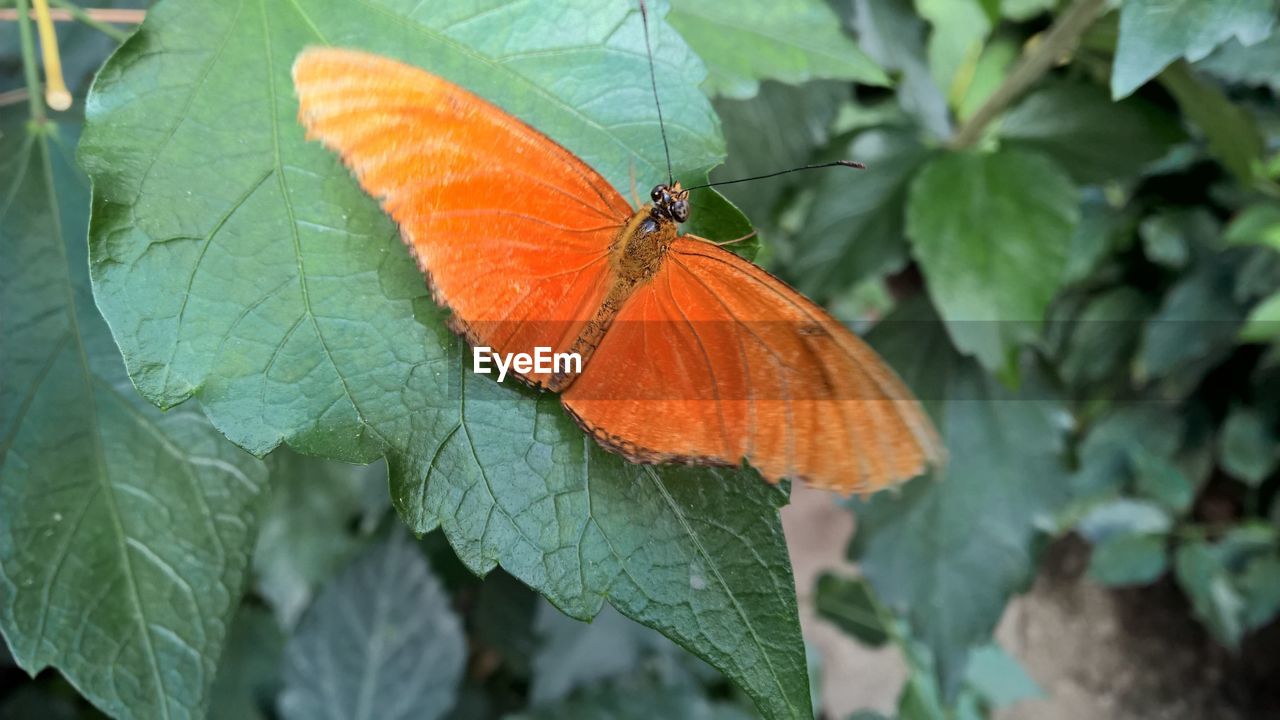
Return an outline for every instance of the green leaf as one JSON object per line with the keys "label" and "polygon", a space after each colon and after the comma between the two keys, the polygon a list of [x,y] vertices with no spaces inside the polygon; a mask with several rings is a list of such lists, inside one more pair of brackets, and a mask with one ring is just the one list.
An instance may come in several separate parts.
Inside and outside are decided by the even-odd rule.
{"label": "green leaf", "polygon": [[[846,84],[831,82],[810,82],[798,87],[775,82],[763,82],[757,95],[747,100],[717,99],[714,105],[721,122],[728,150],[726,163],[711,173],[711,181],[725,181],[756,176],[797,167],[809,162],[814,150],[828,143],[830,126],[841,102],[850,93]],[[724,186],[723,193],[737,205],[750,211],[759,223],[767,227],[772,224],[771,213],[784,191],[807,178],[798,173],[756,182],[738,183]],[[842,172],[837,169],[826,172]]]}
{"label": "green leaf", "polygon": [[1067,266],[1064,272],[1064,281],[1069,284],[1086,280],[1095,273],[1107,258],[1128,246],[1132,236],[1129,215],[1109,203],[1101,189],[1094,187],[1082,188],[1081,215],[1071,241]]}
{"label": "green leaf", "polygon": [[995,707],[1005,707],[1023,700],[1044,698],[1044,692],[1017,660],[995,643],[991,643],[973,651],[966,681],[972,689]]}
{"label": "green leaf", "polygon": [[1065,351],[1059,363],[1059,371],[1064,379],[1073,386],[1080,387],[1103,381],[1122,370],[1127,378],[1127,364],[1137,347],[1144,321],[1154,309],[1146,295],[1129,287],[1117,287],[1090,298],[1076,319],[1067,321],[1068,336]]}
{"label": "green leaf", "polygon": [[1204,58],[1228,39],[1235,38],[1245,45],[1251,45],[1267,38],[1275,22],[1276,11],[1273,0],[1126,0],[1121,8],[1119,36],[1111,79],[1111,94],[1117,99],[1127,96],[1175,60],[1185,58],[1193,62]]}
{"label": "green leaf", "polygon": [[1257,410],[1244,406],[1237,406],[1232,408],[1223,426],[1219,437],[1218,452],[1220,464],[1225,471],[1250,486],[1257,487],[1271,474],[1280,459],[1280,443],[1269,429],[1266,421]]}
{"label": "green leaf", "polygon": [[816,79],[849,80],[870,85],[888,85],[888,78],[841,29],[839,19],[831,8],[820,0],[779,0],[767,3],[709,3],[696,0],[671,0],[670,23],[706,63],[708,72],[705,88],[709,94],[742,99],[756,95],[761,80],[776,80],[791,84],[797,84]]}
{"label": "green leaf", "polygon": [[1037,527],[1065,501],[1066,479],[1061,462],[1065,409],[1029,377],[1019,395],[1010,392],[973,362],[952,351],[932,312],[917,302],[902,307],[874,329],[868,338],[927,405],[946,440],[949,462],[935,476],[915,479],[898,495],[882,493],[856,503],[858,527],[850,552],[883,602],[907,617],[916,636],[933,651],[942,688],[949,697],[956,693],[969,649],[987,640],[1011,595],[1027,584],[1034,570],[1032,543]]}
{"label": "green leaf", "polygon": [[854,22],[859,44],[870,57],[887,69],[898,73],[897,100],[905,111],[914,117],[937,138],[949,137],[951,133],[951,121],[945,95],[934,82],[925,55],[925,41],[926,25],[916,13],[911,0],[853,0]]}
{"label": "green leaf", "polygon": [[1174,97],[1183,113],[1205,136],[1211,153],[1244,184],[1251,184],[1257,174],[1256,166],[1260,163],[1265,146],[1263,137],[1253,117],[1244,109],[1230,100],[1219,87],[1199,77],[1184,63],[1175,63],[1160,75],[1161,83]]}
{"label": "green leaf", "polygon": [[1250,560],[1238,579],[1238,585],[1245,599],[1244,624],[1250,630],[1261,628],[1271,622],[1280,611],[1280,558],[1273,555],[1263,555]]}
{"label": "green leaf", "polygon": [[1166,537],[1161,535],[1145,534],[1122,534],[1107,539],[1095,546],[1089,562],[1088,573],[1091,578],[1104,585],[1115,587],[1148,584],[1163,575],[1167,568]]}
{"label": "green leaf", "polygon": [[1194,613],[1208,628],[1219,641],[1231,648],[1237,648],[1243,633],[1242,615],[1246,603],[1233,584],[1227,569],[1213,547],[1204,542],[1189,542],[1181,545],[1177,550],[1175,564],[1177,581],[1191,601]]}
{"label": "green leaf", "polygon": [[1085,82],[1056,82],[1031,94],[1006,115],[999,127],[999,135],[1007,145],[1043,152],[1059,162],[1079,183],[1093,183],[1136,175],[1147,164],[1164,156],[1174,144],[1185,137],[1172,115],[1141,99],[1113,102],[1102,88]]}
{"label": "green leaf", "polygon": [[1280,205],[1272,203],[1258,203],[1246,208],[1231,221],[1224,234],[1224,241],[1230,245],[1256,245],[1273,248],[1280,253]]}
{"label": "green leaf", "polygon": [[1072,182],[1053,162],[1039,155],[1011,149],[992,153],[961,152],[934,158],[913,181],[907,203],[907,231],[927,279],[930,296],[947,322],[947,329],[959,350],[977,357],[988,369],[1008,369],[1019,346],[1036,338],[1048,304],[1063,281],[1069,243],[1079,216],[1078,192]]}
{"label": "green leaf", "polygon": [[269,602],[281,626],[292,627],[310,602],[315,588],[345,564],[360,545],[359,539],[348,529],[360,520],[369,484],[385,497],[385,464],[380,463],[363,468],[309,458],[280,447],[268,457],[271,476],[271,494],[263,517],[253,560],[256,591]]}
{"label": "green leaf", "polygon": [[1173,520],[1168,511],[1157,504],[1149,501],[1123,498],[1102,503],[1096,506],[1080,519],[1076,529],[1084,538],[1097,546],[1114,538],[1126,535],[1161,535],[1171,531],[1173,524]]}
{"label": "green leaf", "polygon": [[398,529],[391,537],[370,548],[322,589],[286,646],[284,688],[279,701],[280,714],[287,720],[322,718],[421,718],[429,720],[443,716],[454,704],[466,661],[466,640],[449,600],[416,546]]}
{"label": "green leaf", "polygon": [[971,75],[992,28],[992,22],[978,0],[917,0],[916,5],[920,16],[928,21],[932,27],[928,42],[928,59],[934,81],[938,87],[942,88],[954,108],[964,93],[963,79]]}
{"label": "green leaf", "polygon": [[1263,41],[1247,46],[1233,39],[1220,46],[1210,55],[1195,66],[1227,82],[1270,87],[1273,92],[1280,92],[1280,34],[1274,32]]}
{"label": "green leaf", "polygon": [[1184,232],[1187,218],[1184,213],[1167,212],[1155,214],[1144,219],[1139,226],[1139,234],[1146,257],[1153,263],[1175,269],[1182,268],[1189,262],[1191,254],[1190,242]]}
{"label": "green leaf", "polygon": [[958,120],[965,121],[970,119],[1003,82],[1020,53],[1020,45],[1011,38],[999,36],[987,43],[972,66],[971,71],[967,72],[967,80],[957,83],[953,94]]}
{"label": "green leaf", "polygon": [[854,173],[828,173],[819,180],[805,222],[794,238],[794,257],[786,269],[801,291],[824,302],[844,292],[861,280],[900,269],[907,261],[904,225],[904,208],[909,184],[917,171],[935,153],[922,145],[910,129],[876,129],[862,132],[850,144],[846,156],[866,162],[867,170]]}
{"label": "green leaf", "polygon": [[1119,490],[1129,477],[1134,453],[1144,450],[1158,457],[1170,457],[1178,447],[1183,433],[1182,418],[1165,406],[1152,403],[1123,404],[1113,412],[1106,415],[1091,427],[1080,450],[1080,469],[1072,480],[1073,494],[1081,498],[1105,496]]}
{"label": "green leaf", "polygon": [[825,572],[818,579],[815,596],[815,606],[819,616],[831,622],[863,644],[872,647],[882,646],[889,639],[889,631],[879,614],[873,591],[864,580],[843,578]]}
{"label": "green leaf", "polygon": [[161,414],[136,396],[89,291],[85,242],[89,188],[70,158],[76,135],[73,125],[25,126],[11,107],[0,119],[0,307],[4,308],[0,370],[0,627],[19,666],[33,674],[50,665],[58,668],[92,704],[119,718],[202,717],[227,629],[242,592],[256,527],[256,509],[265,477],[263,465],[221,438],[192,406]]}
{"label": "green leaf", "polygon": [[267,720],[275,715],[272,710],[280,682],[280,670],[284,647],[284,638],[271,614],[264,609],[246,604],[241,606],[231,626],[225,649],[219,661],[217,674],[212,688],[209,717],[213,720]]}
{"label": "green leaf", "polygon": [[[466,567],[481,575],[499,564],[577,619],[591,618],[607,599],[626,615],[658,629],[721,669],[773,718],[809,713],[808,687],[791,574],[776,511],[786,498],[751,473],[634,466],[600,449],[562,412],[556,399],[471,374],[463,344],[451,333],[391,223],[328,151],[303,137],[288,70],[301,47],[326,42],[386,53],[460,83],[550,135],[628,194],[632,167],[641,186],[667,174],[638,11],[630,0],[599,0],[586,15],[578,7],[514,0],[477,14],[458,4],[427,7],[412,0],[370,0],[357,6],[335,0],[263,1],[173,0],[153,7],[137,34],[112,57],[97,78],[81,158],[96,182],[91,252],[98,302],[114,328],[137,388],[162,407],[197,395],[216,425],[243,447],[262,454],[282,442],[303,453],[363,464],[387,454],[394,506],[418,534],[440,526]],[[667,25],[661,2],[650,7],[656,69],[676,171],[693,178],[720,160],[724,152],[710,104],[698,89],[702,64]]]}
{"label": "green leaf", "polygon": [[1240,331],[1240,339],[1246,342],[1267,342],[1280,338],[1280,291],[1265,299],[1253,308]]}
{"label": "green leaf", "polygon": [[1189,509],[1194,498],[1195,491],[1190,480],[1176,464],[1162,457],[1136,447],[1132,453],[1133,468],[1138,492],[1161,503],[1175,513],[1183,513]]}
{"label": "green leaf", "polygon": [[1231,348],[1245,315],[1245,306],[1234,298],[1235,264],[1228,256],[1218,255],[1206,259],[1195,267],[1167,293],[1160,308],[1146,324],[1134,373],[1139,382],[1183,373],[1184,378],[1172,377],[1184,387],[1193,386],[1203,372]]}

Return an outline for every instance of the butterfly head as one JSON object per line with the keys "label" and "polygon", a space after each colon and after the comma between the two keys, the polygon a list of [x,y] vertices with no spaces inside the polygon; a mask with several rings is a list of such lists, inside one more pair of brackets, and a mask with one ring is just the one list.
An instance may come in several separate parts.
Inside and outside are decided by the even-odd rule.
{"label": "butterfly head", "polygon": [[690,212],[690,206],[688,200],[688,190],[683,189],[678,181],[671,185],[661,184],[655,186],[651,191],[650,195],[652,202],[651,215],[658,219],[668,219],[677,223],[682,223],[688,220]]}

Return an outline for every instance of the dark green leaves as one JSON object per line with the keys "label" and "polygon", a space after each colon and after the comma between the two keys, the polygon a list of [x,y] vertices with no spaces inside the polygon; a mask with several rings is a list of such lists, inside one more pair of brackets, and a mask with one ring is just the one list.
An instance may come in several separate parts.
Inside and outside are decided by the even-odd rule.
{"label": "dark green leaves", "polygon": [[1267,38],[1277,18],[1274,0],[1126,0],[1121,9],[1119,38],[1111,80],[1112,95],[1117,99],[1127,96],[1175,60],[1184,57],[1192,61],[1203,59],[1217,46],[1234,37],[1247,46]]}
{"label": "dark green leaves", "polygon": [[[394,505],[418,533],[440,526],[468,568],[481,574],[499,564],[576,618],[591,618],[606,600],[724,669],[773,717],[807,714],[809,699],[790,571],[776,513],[784,497],[751,474],[641,468],[602,451],[563,414],[556,400],[472,375],[462,343],[450,332],[390,222],[327,151],[303,138],[288,72],[294,57],[306,45],[329,43],[380,52],[426,68],[483,95],[563,144],[627,193],[633,166],[641,187],[666,174],[637,6],[626,0],[597,3],[589,14],[569,5],[509,1],[479,13],[468,7],[375,0],[354,7],[334,0],[178,0],[155,7],[137,35],[114,56],[98,77],[81,154],[96,183],[91,257],[98,301],[111,322],[138,390],[163,407],[197,395],[217,425],[244,447],[260,454],[283,442],[302,452],[358,463],[388,455]],[[663,22],[664,6],[650,7],[657,73],[676,172],[695,177],[724,154],[710,105],[698,90],[702,64]],[[728,206],[721,206],[722,228],[741,220]]]}
{"label": "dark green leaves", "polygon": [[10,114],[0,133],[0,167],[6,180],[0,205],[0,304],[5,310],[0,379],[0,625],[18,663],[31,673],[53,664],[94,704],[117,717],[202,717],[228,626],[240,596],[254,538],[257,501],[265,475],[262,464],[224,441],[193,408],[160,413],[136,396],[88,290],[84,244],[88,195],[85,179],[70,162],[75,137],[72,126],[25,126]]}
{"label": "dark green leaves", "polygon": [[963,152],[942,156],[930,163],[913,182],[907,206],[907,231],[913,242],[913,251],[928,277],[930,293],[958,349],[977,357],[989,369],[1008,369],[1018,345],[1037,336],[1048,303],[1061,284],[1072,232],[1079,216],[1077,189],[1063,172],[1043,156],[1015,150],[1003,150],[996,153]]}
{"label": "dark green leaves", "polygon": [[1138,173],[1144,165],[1163,156],[1184,135],[1166,113],[1140,99],[1112,102],[1104,90],[1094,85],[1082,83],[1054,83],[1030,95],[1006,115],[999,128],[999,134],[1008,146],[1040,151],[1056,160],[1079,182],[1086,183],[1131,176]]}
{"label": "dark green leaves", "polygon": [[373,547],[327,585],[305,616],[286,649],[287,661],[280,710],[286,720],[309,720],[313,718],[387,720],[442,717],[453,705],[466,658],[465,641],[448,599],[414,544],[399,531],[389,539]]}
{"label": "dark green leaves", "polygon": [[849,146],[846,156],[866,162],[868,170],[856,173],[831,173],[818,180],[805,223],[794,239],[794,260],[789,268],[798,281],[799,289],[814,297],[824,299],[838,295],[861,279],[900,268],[908,260],[904,233],[904,210],[908,185],[917,172],[934,153],[925,147],[906,129],[873,129],[860,134]]}
{"label": "dark green leaves", "polygon": [[814,79],[841,79],[879,85],[889,83],[882,71],[841,31],[834,12],[822,0],[781,0],[765,3],[708,3],[695,0],[672,0],[670,22],[708,64],[707,89],[709,93],[737,98],[747,98],[755,94],[760,80],[772,79],[794,84]]}

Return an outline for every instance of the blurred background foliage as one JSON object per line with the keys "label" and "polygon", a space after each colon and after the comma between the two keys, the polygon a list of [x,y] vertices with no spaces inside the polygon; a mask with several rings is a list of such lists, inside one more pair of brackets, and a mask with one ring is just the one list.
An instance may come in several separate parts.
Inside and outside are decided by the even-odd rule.
{"label": "blurred background foliage", "polygon": [[[1221,3],[1208,0],[793,0],[737,6],[672,0],[669,21],[704,60],[730,155],[712,179],[728,179],[841,156],[867,162],[867,172],[800,173],[723,190],[761,230],[760,262],[864,331],[933,411],[951,454],[945,470],[893,492],[847,501],[858,527],[848,551],[859,575],[825,574],[811,592],[820,615],[863,644],[898,647],[911,672],[891,717],[978,719],[1043,691],[991,637],[1010,599],[1030,586],[1050,544],[1077,537],[1088,543],[1087,581],[1114,588],[1169,585],[1216,643],[1232,653],[1274,623],[1280,608],[1280,439],[1280,37],[1274,0]],[[571,620],[500,569],[480,581],[461,564],[438,531],[412,541],[398,528],[382,483],[386,466],[352,467],[280,452],[266,460],[267,492],[248,590],[229,633],[210,701],[213,717],[751,717],[751,704],[714,669],[608,608],[590,625]],[[30,680],[0,651],[0,718],[90,717],[98,713],[53,671]],[[59,24],[69,82],[79,94],[115,41],[81,24]],[[0,93],[24,85],[11,22],[0,48]],[[1235,699],[1246,713],[1274,712],[1276,699],[1260,692]],[[869,709],[858,720],[887,717]]]}

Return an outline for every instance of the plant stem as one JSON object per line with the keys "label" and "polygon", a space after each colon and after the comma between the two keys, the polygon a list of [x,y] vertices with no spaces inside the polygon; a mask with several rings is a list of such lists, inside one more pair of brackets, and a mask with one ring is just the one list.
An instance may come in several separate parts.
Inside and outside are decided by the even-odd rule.
{"label": "plant stem", "polygon": [[68,12],[72,18],[109,36],[119,42],[123,42],[128,39],[129,34],[95,18],[78,6],[66,0],[52,0],[53,5]]}
{"label": "plant stem", "polygon": [[48,0],[33,0],[46,80],[46,101],[50,108],[59,111],[67,110],[72,102],[72,96],[65,84],[62,72],[57,37],[49,13]]}
{"label": "plant stem", "polygon": [[28,0],[17,0],[18,16],[18,24],[23,68],[28,91],[28,98],[32,121],[38,124],[43,124],[46,118],[43,106],[40,99],[41,95],[40,89],[41,85],[37,69],[34,44],[30,24]]}
{"label": "plant stem", "polygon": [[970,147],[980,139],[987,126],[1003,112],[1058,61],[1073,50],[1088,27],[1103,14],[1107,4],[1106,0],[1074,0],[1068,9],[1057,19],[1038,44],[1023,56],[1001,84],[967,122],[963,124],[947,145],[954,150]]}

